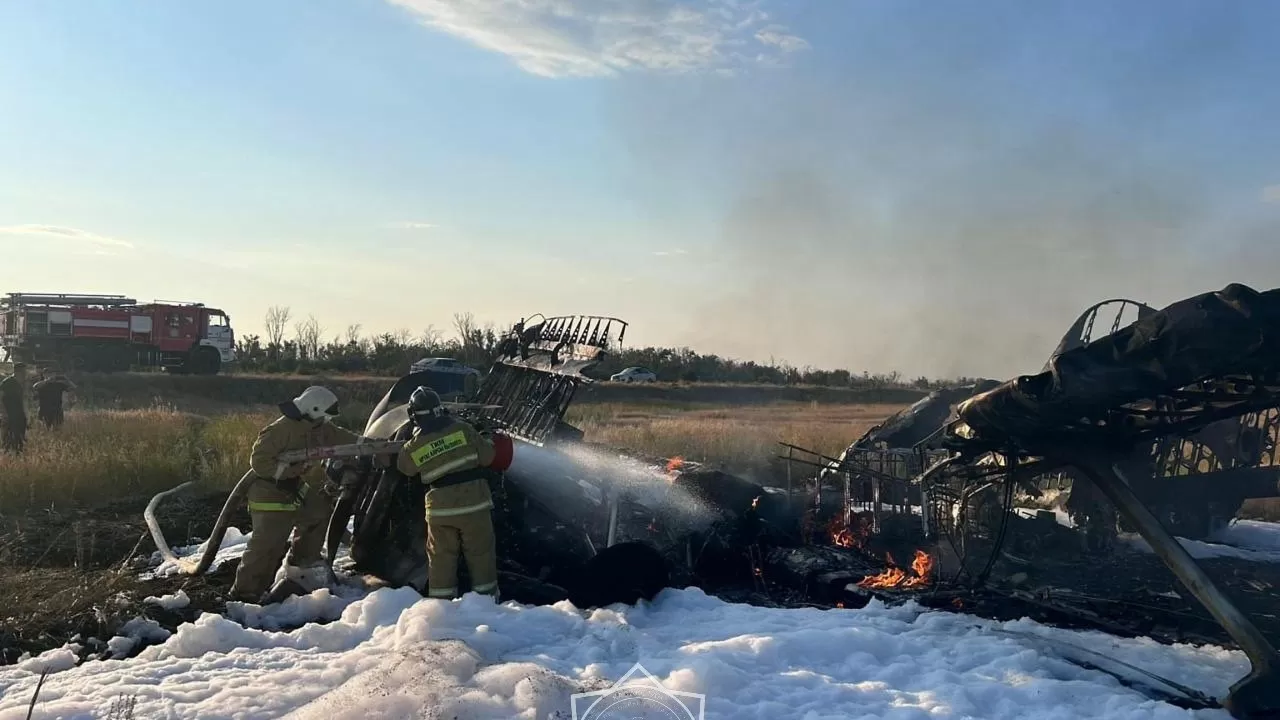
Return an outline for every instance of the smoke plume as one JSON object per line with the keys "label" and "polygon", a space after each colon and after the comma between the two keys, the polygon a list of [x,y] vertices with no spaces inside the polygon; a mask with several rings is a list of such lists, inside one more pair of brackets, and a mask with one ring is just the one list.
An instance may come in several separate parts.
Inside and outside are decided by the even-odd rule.
{"label": "smoke plume", "polygon": [[1185,296],[1241,281],[1262,290],[1280,284],[1280,207],[1263,201],[1267,162],[1280,160],[1271,144],[1277,86],[1261,69],[1274,60],[1260,6],[1207,4],[984,4],[984,11],[943,13],[942,3],[876,3],[843,15],[848,26],[811,40],[814,50],[803,66],[748,78],[624,85],[615,99],[616,125],[630,147],[654,211],[695,188],[718,199],[719,226],[685,244],[711,299],[687,313],[686,344],[730,356],[880,372],[998,377],[1038,370],[1076,315],[1098,300],[1123,296],[1159,307]]}

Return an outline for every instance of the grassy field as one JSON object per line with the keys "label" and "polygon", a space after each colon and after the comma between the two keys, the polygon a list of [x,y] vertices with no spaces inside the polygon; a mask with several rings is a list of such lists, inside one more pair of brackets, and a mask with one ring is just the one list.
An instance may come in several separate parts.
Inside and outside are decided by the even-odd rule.
{"label": "grassy field", "polygon": [[[192,479],[216,489],[230,486],[244,471],[257,430],[277,415],[269,405],[255,405],[235,411],[200,414],[164,406],[133,410],[72,410],[64,426],[54,433],[36,425],[29,433],[27,451],[20,456],[0,455],[0,515],[52,507],[85,506],[131,497],[146,496]],[[872,425],[898,409],[892,405],[828,405],[810,402],[728,408],[689,404],[591,403],[572,406],[568,420],[585,431],[587,440],[651,455],[683,458],[721,465],[739,473],[769,472],[779,439],[833,455]],[[361,428],[370,406],[351,403],[338,421],[346,427]]]}
{"label": "grassy field", "polygon": [[773,461],[780,449],[777,443],[782,441],[831,456],[837,455],[854,439],[902,407],[898,405],[872,404],[823,404],[816,402],[729,407],[686,406],[607,403],[572,406],[567,420],[584,429],[587,440],[642,453],[718,464],[739,472],[759,472],[778,464]]}
{"label": "grassy field", "polygon": [[[179,376],[155,373],[73,374],[78,397],[84,407],[108,409],[146,409],[158,404],[173,405],[192,412],[235,411],[247,406],[270,405],[294,396],[310,384],[324,384],[334,389],[344,404],[369,407],[375,404],[392,385],[393,378],[265,376]],[[924,396],[922,391],[902,388],[860,389],[802,386],[702,384],[639,384],[595,383],[580,388],[575,397],[574,404],[672,405],[717,407],[816,402],[828,405],[908,404]]]}
{"label": "grassy field", "polygon": [[[94,506],[127,498],[142,498],[192,479],[212,490],[227,489],[247,468],[248,454],[258,429],[277,416],[271,405],[255,405],[232,412],[195,413],[164,406],[135,410],[73,410],[62,428],[53,433],[36,424],[29,432],[27,451],[18,457],[0,453],[0,518],[34,511]],[[676,457],[717,465],[755,479],[778,479],[784,470],[777,443],[783,441],[828,455],[835,455],[866,430],[903,406],[882,404],[783,403],[730,407],[669,403],[581,403],[571,407],[567,420],[584,430],[587,440],[649,456]],[[1262,519],[1280,519],[1280,502],[1248,501],[1242,514]],[[346,427],[361,428],[370,406],[353,403],[337,421]]]}
{"label": "grassy field", "polygon": [[152,493],[194,479],[219,485],[241,475],[259,424],[269,420],[268,416],[247,413],[205,417],[164,407],[145,410],[71,412],[64,427],[53,433],[38,425],[29,431],[26,451],[19,456],[0,455],[0,515],[26,510],[88,505]]}

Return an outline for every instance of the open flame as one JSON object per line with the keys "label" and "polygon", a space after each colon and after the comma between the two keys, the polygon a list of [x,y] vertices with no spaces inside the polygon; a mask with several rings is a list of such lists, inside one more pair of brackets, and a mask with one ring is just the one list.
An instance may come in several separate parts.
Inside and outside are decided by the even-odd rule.
{"label": "open flame", "polygon": [[684,457],[677,456],[670,458],[665,468],[666,478],[669,484],[674,484],[678,478],[680,469],[684,466]]}
{"label": "open flame", "polygon": [[891,555],[886,554],[886,559],[890,567],[881,574],[864,578],[858,585],[865,588],[891,588],[896,589],[916,587],[927,583],[933,568],[933,561],[930,555],[921,550],[916,549],[911,567],[912,575],[898,567]]}
{"label": "open flame", "polygon": [[831,521],[827,529],[830,540],[835,545],[840,547],[858,549],[863,547],[869,535],[869,528],[861,524],[856,516],[851,519],[849,523],[845,523],[840,516],[836,516]]}

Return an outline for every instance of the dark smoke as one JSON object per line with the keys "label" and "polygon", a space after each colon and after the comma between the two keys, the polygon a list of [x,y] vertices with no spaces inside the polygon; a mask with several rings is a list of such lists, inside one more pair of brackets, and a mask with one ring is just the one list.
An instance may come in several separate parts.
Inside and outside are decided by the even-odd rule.
{"label": "dark smoke", "polygon": [[881,372],[1002,377],[1038,369],[1076,315],[1094,302],[1118,295],[1160,306],[1238,280],[1262,289],[1280,285],[1280,207],[1262,204],[1261,188],[1280,179],[1272,137],[1277,86],[1264,68],[1277,66],[1268,35],[1275,13],[1261,5],[1200,3],[1003,3],[958,6],[904,1],[841,14],[848,26],[809,38],[815,49],[794,68],[735,80],[631,81],[619,93],[617,123],[647,184],[641,196],[655,214],[692,189],[721,198],[719,227],[687,261],[698,266],[711,298],[702,307],[671,309],[688,314],[687,335],[674,340],[728,356]]}

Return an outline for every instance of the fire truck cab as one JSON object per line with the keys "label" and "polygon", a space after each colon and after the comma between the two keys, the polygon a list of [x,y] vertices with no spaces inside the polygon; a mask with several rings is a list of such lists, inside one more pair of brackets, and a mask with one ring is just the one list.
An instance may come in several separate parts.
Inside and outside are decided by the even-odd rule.
{"label": "fire truck cab", "polygon": [[125,371],[134,367],[157,368],[176,373],[215,374],[227,363],[235,362],[235,337],[226,312],[197,303],[152,302],[144,305],[124,296],[11,293],[0,300],[0,338],[8,360],[93,372]]}

